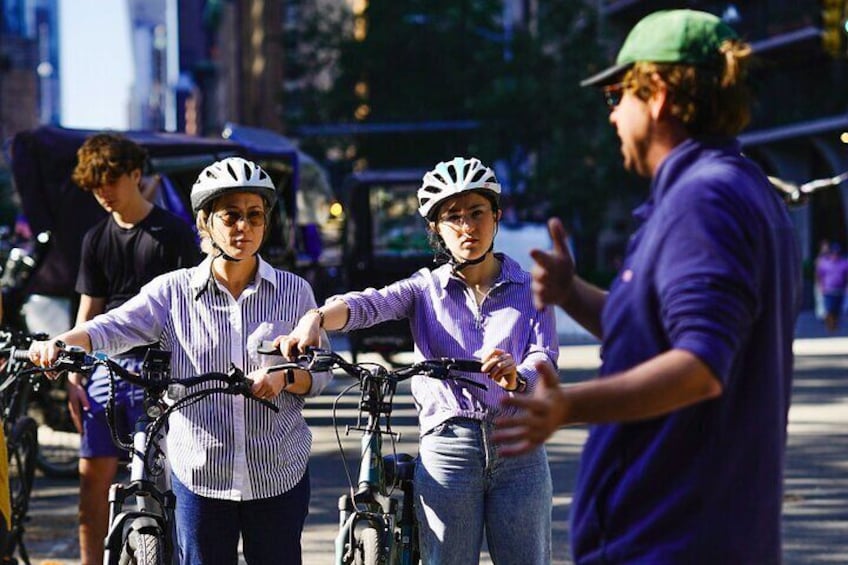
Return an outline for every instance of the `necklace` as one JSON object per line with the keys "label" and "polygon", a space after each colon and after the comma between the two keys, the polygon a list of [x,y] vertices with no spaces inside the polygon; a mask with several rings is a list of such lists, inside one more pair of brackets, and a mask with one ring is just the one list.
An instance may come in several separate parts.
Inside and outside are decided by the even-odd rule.
{"label": "necklace", "polygon": [[475,285],[471,286],[469,285],[476,295],[476,300],[478,304],[482,303],[487,297],[491,290],[491,287],[487,287],[483,290],[480,290],[479,285]]}

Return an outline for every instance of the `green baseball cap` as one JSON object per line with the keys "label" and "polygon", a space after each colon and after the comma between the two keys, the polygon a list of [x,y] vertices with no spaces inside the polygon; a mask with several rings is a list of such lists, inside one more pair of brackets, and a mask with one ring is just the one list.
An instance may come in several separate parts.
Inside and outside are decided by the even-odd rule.
{"label": "green baseball cap", "polygon": [[701,11],[680,9],[654,12],[640,20],[629,33],[620,50],[614,65],[595,75],[581,81],[580,86],[605,86],[613,83],[637,61],[664,63],[677,63],[704,66],[718,65],[720,58],[719,48],[725,40],[738,37],[735,31],[715,15]]}

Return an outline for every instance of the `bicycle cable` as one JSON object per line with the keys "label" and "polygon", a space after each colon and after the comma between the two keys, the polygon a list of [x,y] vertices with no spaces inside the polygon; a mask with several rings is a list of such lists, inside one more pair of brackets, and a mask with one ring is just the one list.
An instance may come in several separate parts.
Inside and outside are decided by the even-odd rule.
{"label": "bicycle cable", "polygon": [[343,397],[351,390],[360,384],[359,380],[349,385],[342,390],[333,401],[332,410],[332,421],[337,443],[342,460],[343,468],[345,472],[351,495],[351,501],[355,505],[355,491],[352,476],[349,469],[347,460],[339,431],[337,416],[338,405]]}

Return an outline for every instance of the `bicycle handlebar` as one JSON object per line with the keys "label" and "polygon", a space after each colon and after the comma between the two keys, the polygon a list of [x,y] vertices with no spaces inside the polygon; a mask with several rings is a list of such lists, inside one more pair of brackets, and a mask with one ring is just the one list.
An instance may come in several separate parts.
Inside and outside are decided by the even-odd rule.
{"label": "bicycle handlebar", "polygon": [[[168,377],[151,378],[131,372],[106,356],[90,355],[78,347],[69,346],[63,348],[52,366],[29,369],[29,372],[60,372],[67,371],[85,374],[89,374],[98,366],[105,366],[114,374],[133,385],[155,392],[168,390],[173,391],[175,387],[186,389],[210,382],[220,382],[227,386],[221,389],[215,391],[229,394],[239,394],[260,403],[278,413],[280,408],[270,401],[253,396],[251,392],[252,380],[244,375],[243,371],[233,366],[228,373],[210,372],[181,379],[175,379]],[[204,389],[189,394],[205,394]]]}
{"label": "bicycle handlebar", "polygon": [[[443,357],[416,362],[411,365],[392,370],[388,370],[381,366],[373,363],[362,364],[349,362],[335,352],[313,347],[307,347],[305,352],[297,357],[295,361],[274,366],[273,370],[288,368],[303,368],[313,371],[325,371],[338,369],[361,382],[366,379],[375,378],[392,381],[398,383],[417,375],[443,380],[452,380],[487,390],[487,385],[464,376],[455,374],[455,372],[464,372],[481,373],[482,364],[479,360],[465,359]],[[370,369],[369,365],[378,369]]]}

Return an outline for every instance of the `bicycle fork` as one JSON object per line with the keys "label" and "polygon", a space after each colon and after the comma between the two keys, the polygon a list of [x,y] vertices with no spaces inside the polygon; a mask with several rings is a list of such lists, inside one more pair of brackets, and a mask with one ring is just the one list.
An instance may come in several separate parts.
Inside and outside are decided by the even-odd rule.
{"label": "bicycle fork", "polygon": [[[108,498],[109,510],[109,529],[105,540],[104,565],[111,565],[119,560],[131,530],[157,532],[164,542],[165,560],[175,555],[173,544],[174,537],[173,530],[176,497],[170,490],[166,476],[167,468],[155,481],[149,480],[145,465],[144,458],[147,435],[144,422],[139,422],[133,437],[133,447],[130,482],[126,485],[116,483],[111,485]],[[137,510],[125,510],[127,499],[135,498]]]}
{"label": "bicycle fork", "polygon": [[353,496],[346,494],[339,498],[339,532],[335,541],[335,564],[344,565],[354,562],[354,554],[357,549],[359,535],[357,529],[364,522],[379,533],[381,544],[386,554],[393,553],[395,549],[392,529],[397,508],[397,500],[384,494],[381,487],[384,483],[383,461],[380,457],[382,443],[380,432],[368,432],[364,434],[361,441],[361,459],[357,491]]}

